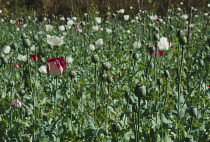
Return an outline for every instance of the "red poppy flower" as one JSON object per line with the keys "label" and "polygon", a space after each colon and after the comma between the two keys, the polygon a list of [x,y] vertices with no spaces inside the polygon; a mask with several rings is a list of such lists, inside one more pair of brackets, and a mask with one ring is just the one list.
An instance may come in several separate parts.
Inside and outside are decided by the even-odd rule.
{"label": "red poppy flower", "polygon": [[17,20],[16,23],[17,24],[22,24],[22,21],[21,20]]}
{"label": "red poppy flower", "polygon": [[30,59],[35,62],[41,59],[40,55],[38,54],[36,55],[30,55]]}
{"label": "red poppy flower", "polygon": [[19,68],[20,67],[19,64],[15,63],[13,65],[14,68]]}
{"label": "red poppy flower", "polygon": [[58,76],[62,74],[66,69],[66,61],[62,58],[50,58],[52,59],[48,59],[47,62],[48,66],[46,68],[48,73],[52,75]]}

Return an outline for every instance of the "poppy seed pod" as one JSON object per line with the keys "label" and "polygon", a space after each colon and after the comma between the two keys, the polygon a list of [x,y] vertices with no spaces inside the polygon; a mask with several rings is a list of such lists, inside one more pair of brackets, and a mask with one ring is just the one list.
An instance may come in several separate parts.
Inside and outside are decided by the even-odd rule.
{"label": "poppy seed pod", "polygon": [[146,88],[144,84],[142,83],[138,83],[135,88],[134,92],[136,96],[140,99],[144,96],[146,95]]}
{"label": "poppy seed pod", "polygon": [[133,56],[133,58],[136,62],[139,58],[139,54],[138,53],[134,53]]}
{"label": "poppy seed pod", "polygon": [[112,125],[112,129],[115,133],[119,133],[119,132],[121,128],[119,124],[120,123],[114,122]]}
{"label": "poppy seed pod", "polygon": [[187,38],[185,37],[180,37],[179,40],[179,44],[184,45],[187,43]]}
{"label": "poppy seed pod", "polygon": [[91,56],[91,61],[96,64],[99,60],[99,59],[98,55],[95,54]]}
{"label": "poppy seed pod", "polygon": [[185,138],[185,142],[194,142],[193,137],[194,136],[189,135]]}
{"label": "poppy seed pod", "polygon": [[39,38],[37,35],[34,35],[33,38],[33,40],[37,42]]}
{"label": "poppy seed pod", "polygon": [[73,70],[72,69],[69,73],[70,78],[73,79],[75,76],[76,78],[77,73]]}
{"label": "poppy seed pod", "polygon": [[167,79],[170,75],[168,70],[167,70],[164,71],[164,75]]}
{"label": "poppy seed pod", "polygon": [[27,48],[31,47],[31,43],[30,39],[26,38],[24,38],[23,41],[23,46]]}
{"label": "poppy seed pod", "polygon": [[159,28],[155,27],[154,27],[152,31],[155,33],[158,33],[159,32]]}
{"label": "poppy seed pod", "polygon": [[204,61],[201,59],[199,59],[199,63],[198,61],[200,67],[203,67],[204,65]]}
{"label": "poppy seed pod", "polygon": [[109,84],[113,82],[113,76],[110,76],[110,75],[105,79],[107,79],[107,83],[109,83]]}
{"label": "poppy seed pod", "polygon": [[153,37],[154,42],[155,41],[159,41],[160,39],[160,38],[159,34],[154,34]]}
{"label": "poppy seed pod", "polygon": [[185,36],[185,34],[182,30],[178,30],[177,33],[177,37],[180,38]]}
{"label": "poppy seed pod", "polygon": [[103,62],[103,67],[105,70],[109,70],[111,68],[111,64],[109,62],[105,62],[104,64]]}
{"label": "poppy seed pod", "polygon": [[197,117],[197,108],[195,106],[191,106],[189,110],[189,112],[190,116],[195,117]]}
{"label": "poppy seed pod", "polygon": [[159,85],[159,86],[163,84],[163,80],[161,79],[157,79],[157,85]]}
{"label": "poppy seed pod", "polygon": [[15,82],[14,81],[10,81],[9,83],[10,87],[14,87],[15,86]]}

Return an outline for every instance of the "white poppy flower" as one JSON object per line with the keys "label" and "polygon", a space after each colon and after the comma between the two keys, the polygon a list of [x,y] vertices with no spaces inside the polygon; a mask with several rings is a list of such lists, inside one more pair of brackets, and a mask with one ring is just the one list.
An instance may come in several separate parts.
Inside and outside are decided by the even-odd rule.
{"label": "white poppy flower", "polygon": [[27,55],[23,55],[19,54],[18,55],[17,59],[21,61],[25,61],[23,62],[27,61]]}
{"label": "white poppy flower", "polygon": [[10,46],[6,46],[3,51],[5,54],[9,54],[11,49]]}
{"label": "white poppy flower", "polygon": [[156,15],[152,15],[151,14],[150,19],[153,21],[158,19],[158,16]]}
{"label": "white poppy flower", "polygon": [[121,9],[117,11],[118,14],[122,14],[126,11],[123,9]]}
{"label": "white poppy flower", "polygon": [[88,48],[90,51],[95,51],[95,46],[92,44],[90,44]]}
{"label": "white poppy flower", "polygon": [[167,38],[165,37],[161,37],[159,42],[157,44],[158,49],[162,51],[168,50],[171,45],[167,40]]}
{"label": "white poppy flower", "polygon": [[61,31],[65,31],[65,29],[64,25],[60,25],[62,26],[59,26],[59,30]]}
{"label": "white poppy flower", "polygon": [[69,55],[66,59],[67,64],[68,63],[72,63],[74,59],[70,56]]}
{"label": "white poppy flower", "polygon": [[104,45],[103,44],[103,39],[99,39],[94,43],[98,46]]}
{"label": "white poppy flower", "polygon": [[96,23],[100,24],[101,22],[101,18],[100,17],[96,17],[95,20]]}
{"label": "white poppy flower", "polygon": [[141,46],[141,42],[135,41],[133,44],[134,48],[140,48]]}
{"label": "white poppy flower", "polygon": [[183,19],[187,19],[188,17],[188,15],[186,14],[184,14],[180,17]]}
{"label": "white poppy flower", "polygon": [[99,27],[98,26],[94,26],[91,28],[95,31],[98,31]]}
{"label": "white poppy flower", "polygon": [[40,73],[45,74],[47,73],[47,69],[46,66],[42,65],[44,66],[39,67],[39,69],[38,69]]}
{"label": "white poppy flower", "polygon": [[112,29],[106,28],[106,32],[108,33],[112,33]]}
{"label": "white poppy flower", "polygon": [[47,35],[47,43],[53,46],[59,46],[63,44],[63,37],[59,38],[61,37]]}
{"label": "white poppy flower", "polygon": [[46,29],[46,31],[51,31],[55,28],[51,25],[45,25]]}
{"label": "white poppy flower", "polygon": [[75,23],[74,22],[73,20],[68,20],[67,25],[71,26]]}
{"label": "white poppy flower", "polygon": [[124,15],[124,20],[127,21],[129,20],[129,15]]}

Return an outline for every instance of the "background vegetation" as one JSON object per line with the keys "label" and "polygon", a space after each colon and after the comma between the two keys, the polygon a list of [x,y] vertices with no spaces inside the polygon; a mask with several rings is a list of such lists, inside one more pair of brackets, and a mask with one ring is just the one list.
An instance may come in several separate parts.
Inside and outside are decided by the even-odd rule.
{"label": "background vegetation", "polygon": [[[190,8],[190,7],[201,8],[205,11],[207,10],[206,7],[208,3],[208,0],[0,0],[0,8],[7,8],[9,11],[9,13],[15,13],[16,15],[20,15],[26,12],[26,13],[34,9],[37,13],[41,14],[43,13],[51,15],[52,13],[58,15],[71,16],[82,15],[87,12],[89,12],[94,9],[100,11],[101,16],[107,12],[108,11],[112,12],[116,12],[116,10],[123,9],[121,8],[125,9],[126,14],[137,13],[140,9],[147,10],[150,12],[157,12],[159,16],[160,15],[163,16],[168,9],[171,9],[180,6],[180,2],[183,2],[183,5],[180,7],[185,7],[186,12],[188,12]],[[129,10],[132,5],[133,9]]]}

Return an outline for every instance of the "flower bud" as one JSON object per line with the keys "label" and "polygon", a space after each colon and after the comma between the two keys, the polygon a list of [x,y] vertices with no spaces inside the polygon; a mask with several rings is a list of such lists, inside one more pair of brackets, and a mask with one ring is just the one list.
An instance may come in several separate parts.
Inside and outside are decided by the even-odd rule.
{"label": "flower bud", "polygon": [[31,43],[30,39],[26,38],[24,38],[23,41],[23,46],[27,48],[31,47],[32,44]]}
{"label": "flower bud", "polygon": [[199,65],[200,67],[204,67],[204,61],[201,59],[199,59]]}
{"label": "flower bud", "polygon": [[75,76],[76,78],[77,73],[73,70],[72,69],[69,73],[70,78],[73,79]]}
{"label": "flower bud", "polygon": [[24,91],[26,90],[21,90],[20,93],[21,96],[24,96],[26,92]]}
{"label": "flower bud", "polygon": [[99,60],[99,59],[98,55],[95,54],[91,56],[91,61],[96,64]]}
{"label": "flower bud", "polygon": [[14,87],[15,86],[15,82],[14,81],[10,81],[9,83],[10,87]]}
{"label": "flower bud", "polygon": [[157,79],[157,85],[159,85],[159,86],[163,84],[163,80],[161,79]]}
{"label": "flower bud", "polygon": [[191,106],[189,110],[190,116],[195,117],[197,117],[197,108],[195,106]]}
{"label": "flower bud", "polygon": [[184,45],[187,43],[187,38],[185,37],[180,37],[179,40],[179,44]]}
{"label": "flower bud", "polygon": [[133,56],[133,58],[136,62],[139,58],[139,54],[138,53],[134,53]]}
{"label": "flower bud", "polygon": [[120,123],[114,122],[112,125],[112,129],[115,133],[119,133],[119,132],[121,128],[119,124]]}
{"label": "flower bud", "polygon": [[159,34],[154,34],[153,37],[154,42],[155,41],[159,41],[160,39],[160,38]]}
{"label": "flower bud", "polygon": [[146,95],[146,88],[144,84],[142,83],[138,83],[135,88],[134,92],[136,96],[140,99],[144,96]]}
{"label": "flower bud", "polygon": [[33,40],[37,42],[39,38],[37,35],[34,35],[33,38]]}
{"label": "flower bud", "polygon": [[167,79],[170,75],[168,70],[167,70],[164,71],[164,75]]}
{"label": "flower bud", "polygon": [[193,137],[194,136],[189,135],[185,138],[185,142],[194,142]]}
{"label": "flower bud", "polygon": [[111,68],[111,64],[109,62],[105,62],[104,64],[103,62],[103,67],[105,70],[109,70]]}

